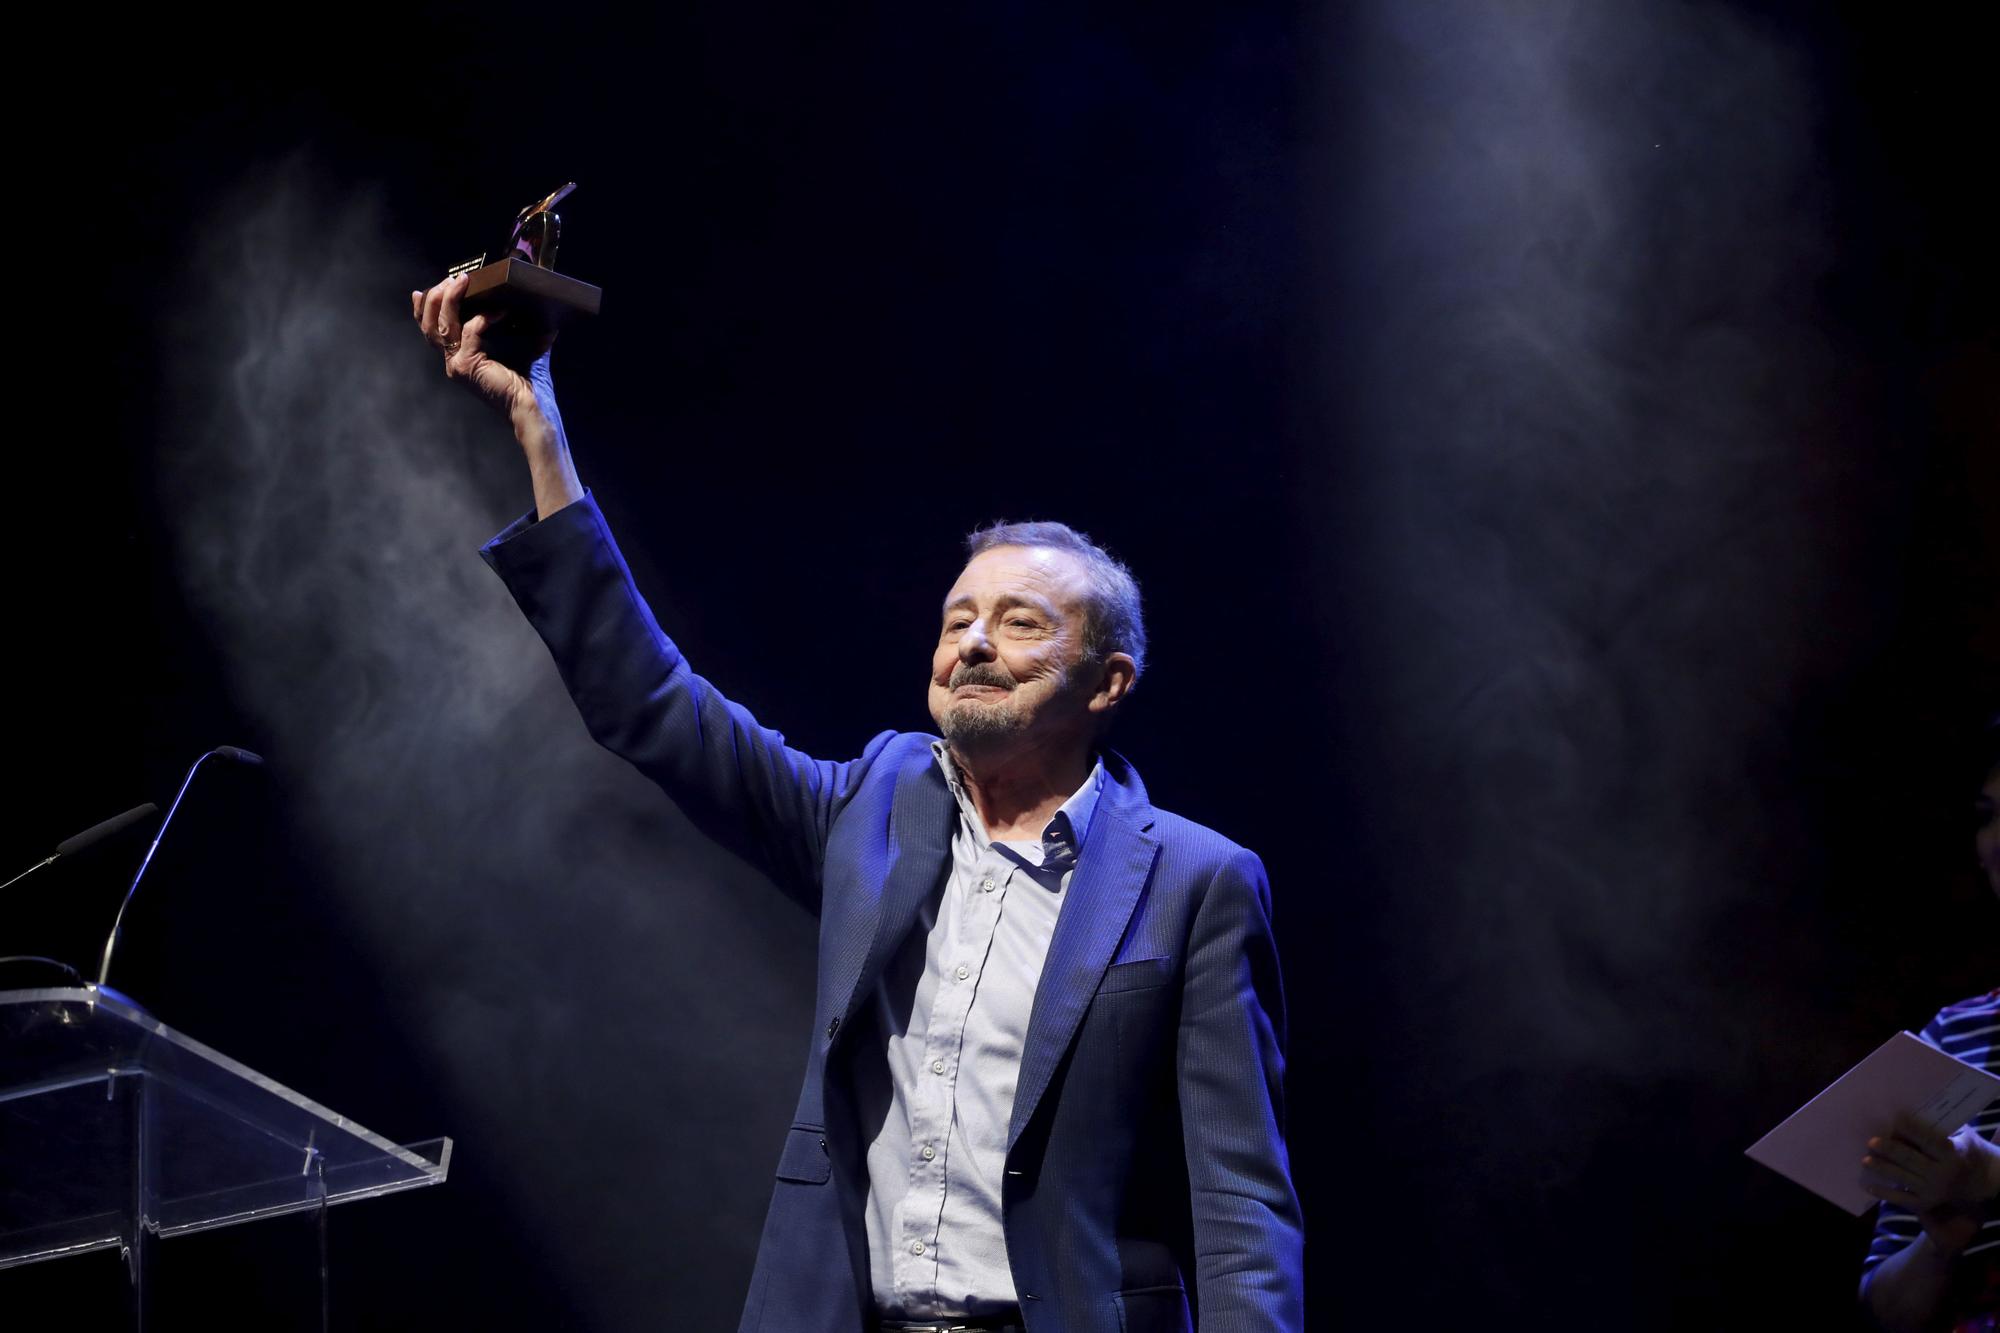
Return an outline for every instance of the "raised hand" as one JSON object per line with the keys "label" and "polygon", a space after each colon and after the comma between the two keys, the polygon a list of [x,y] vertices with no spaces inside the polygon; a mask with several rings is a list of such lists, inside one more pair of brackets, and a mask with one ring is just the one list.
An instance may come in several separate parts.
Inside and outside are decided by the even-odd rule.
{"label": "raised hand", "polygon": [[584,494],[571,461],[554,392],[550,363],[553,332],[517,335],[501,327],[507,315],[479,313],[462,320],[460,305],[469,278],[463,275],[411,293],[412,313],[420,334],[443,355],[446,377],[466,386],[507,417],[530,465],[538,515],[545,517]]}
{"label": "raised hand", "polygon": [[532,340],[510,338],[501,326],[507,314],[477,314],[462,320],[460,305],[469,277],[463,275],[438,283],[426,292],[411,292],[412,312],[421,334],[443,355],[446,377],[465,384],[520,428],[525,416],[539,413],[551,419],[555,417],[553,388],[548,359],[555,335],[544,332]]}

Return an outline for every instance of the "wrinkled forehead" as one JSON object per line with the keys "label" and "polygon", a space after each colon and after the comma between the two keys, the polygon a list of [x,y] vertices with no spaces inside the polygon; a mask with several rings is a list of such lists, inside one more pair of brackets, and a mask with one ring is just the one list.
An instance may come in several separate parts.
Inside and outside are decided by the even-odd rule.
{"label": "wrinkled forehead", "polygon": [[1088,577],[1081,560],[1070,552],[1048,547],[1000,546],[979,553],[966,564],[944,599],[945,608],[969,607],[976,610],[1011,602],[1041,603],[1066,614],[1075,613],[1081,608],[1088,585]]}

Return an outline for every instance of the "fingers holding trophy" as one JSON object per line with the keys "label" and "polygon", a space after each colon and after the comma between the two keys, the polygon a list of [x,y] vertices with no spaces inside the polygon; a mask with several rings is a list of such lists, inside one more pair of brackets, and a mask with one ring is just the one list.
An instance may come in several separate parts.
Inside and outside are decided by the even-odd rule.
{"label": "fingers holding trophy", "polygon": [[444,356],[447,378],[463,381],[511,417],[538,395],[533,381],[547,381],[545,358],[560,328],[579,317],[597,314],[601,306],[601,288],[554,271],[562,221],[553,208],[576,188],[573,181],[520,211],[504,244],[496,252],[485,252],[452,267],[444,280],[425,292],[412,292],[412,312],[422,334]]}

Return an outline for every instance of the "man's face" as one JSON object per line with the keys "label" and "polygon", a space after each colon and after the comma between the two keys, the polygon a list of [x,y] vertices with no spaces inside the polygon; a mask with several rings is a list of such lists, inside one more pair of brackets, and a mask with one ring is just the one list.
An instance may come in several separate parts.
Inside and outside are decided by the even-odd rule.
{"label": "man's face", "polygon": [[2000,895],[2000,766],[1996,766],[1987,775],[1978,803],[1976,847],[1979,860],[1995,893]]}
{"label": "man's face", "polygon": [[983,551],[969,562],[946,597],[939,640],[934,651],[929,689],[930,711],[942,734],[962,755],[990,755],[1038,745],[1064,745],[1096,728],[1090,700],[1095,676],[1084,662],[1087,576],[1081,562],[1069,553],[1051,548],[1010,546]]}

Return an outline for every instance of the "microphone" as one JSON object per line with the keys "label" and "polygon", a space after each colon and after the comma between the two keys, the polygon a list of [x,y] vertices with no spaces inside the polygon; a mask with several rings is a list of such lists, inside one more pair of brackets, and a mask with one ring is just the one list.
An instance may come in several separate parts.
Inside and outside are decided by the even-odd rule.
{"label": "microphone", "polygon": [[118,833],[157,812],[157,806],[149,802],[102,821],[58,844],[54,853],[0,885],[1,890],[66,856],[72,856]]}
{"label": "microphone", "polygon": [[59,844],[55,856],[74,855],[101,841],[105,840],[157,812],[157,805],[147,802],[96,824]]}
{"label": "microphone", "polygon": [[123,918],[140,882],[149,867],[164,834],[201,765],[211,756],[255,766],[263,764],[261,756],[247,750],[231,746],[220,746],[201,755],[190,768],[143,859],[122,901],[105,944],[97,984],[101,990],[105,985],[112,956],[118,940]]}

